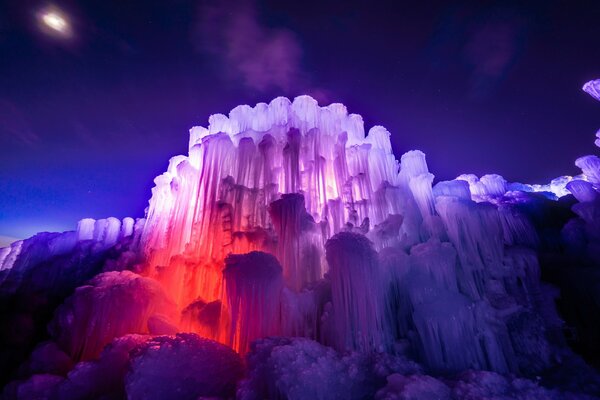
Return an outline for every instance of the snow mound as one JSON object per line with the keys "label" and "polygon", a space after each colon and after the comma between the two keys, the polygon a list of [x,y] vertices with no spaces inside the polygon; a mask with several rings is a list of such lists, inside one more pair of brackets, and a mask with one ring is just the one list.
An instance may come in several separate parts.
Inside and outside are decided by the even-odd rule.
{"label": "snow mound", "polygon": [[403,357],[380,354],[349,353],[341,354],[330,348],[308,339],[298,338],[270,338],[255,341],[248,356],[248,377],[240,383],[237,395],[238,399],[247,400],[255,400],[267,398],[282,398],[298,400],[319,399],[360,399],[371,398],[377,389],[384,384],[386,375],[396,372],[406,374],[421,372],[419,365]]}
{"label": "snow mound", "polygon": [[195,334],[180,333],[173,337],[167,336],[161,336],[153,338],[140,346],[132,352],[130,371],[127,375],[125,386],[128,399],[133,400],[142,399],[146,400],[175,398],[182,399],[196,399],[200,397],[208,397],[231,398],[235,392],[235,386],[242,374],[243,368],[241,359],[232,349],[214,341],[202,338]]}

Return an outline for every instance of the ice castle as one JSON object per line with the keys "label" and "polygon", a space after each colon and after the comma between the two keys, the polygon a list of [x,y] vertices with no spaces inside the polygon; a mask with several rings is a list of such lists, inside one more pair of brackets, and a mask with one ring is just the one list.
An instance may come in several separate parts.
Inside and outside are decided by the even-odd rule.
{"label": "ice castle", "polygon": [[[577,301],[577,294],[566,295],[586,283],[569,283],[559,289],[542,279],[541,262],[557,268],[558,277],[578,278],[566,268],[575,263],[583,269],[600,265],[600,158],[588,155],[575,161],[582,175],[560,177],[545,185],[514,184],[497,175],[462,175],[451,181],[435,181],[422,152],[413,149],[396,159],[391,147],[389,131],[378,125],[366,132],[360,115],[350,114],[342,103],[322,107],[310,96],[300,96],[291,101],[283,97],[254,106],[237,106],[227,115],[211,115],[208,126],[190,129],[189,154],[171,158],[166,172],[156,178],[145,217],[80,221],[75,232],[43,233],[0,250],[0,291],[3,299],[19,299],[23,293],[44,292],[55,303],[48,313],[48,343],[75,366],[52,382],[25,380],[35,388],[50,388],[52,394],[73,393],[73,379],[82,379],[82,363],[102,371],[102,360],[119,351],[130,372],[115,381],[116,392],[135,398],[159,398],[143,391],[154,384],[148,376],[174,361],[158,350],[190,346],[189,352],[216,366],[224,358],[228,365],[214,380],[214,391],[198,392],[190,389],[193,396],[237,396],[241,398],[372,398],[397,398],[407,390],[422,390],[424,398],[456,398],[482,381],[496,379],[509,394],[546,398],[579,392],[569,387],[545,388],[533,380],[569,360],[578,360],[567,345],[565,318],[557,311],[556,300]],[[599,99],[600,81],[591,81],[583,89]],[[600,389],[591,371],[584,396]],[[107,393],[100,387],[89,388],[89,376],[84,397]],[[191,366],[198,376],[209,372],[206,366]],[[599,302],[583,305],[597,312]],[[577,329],[577,316],[566,318]],[[584,347],[595,340],[592,332]]]}

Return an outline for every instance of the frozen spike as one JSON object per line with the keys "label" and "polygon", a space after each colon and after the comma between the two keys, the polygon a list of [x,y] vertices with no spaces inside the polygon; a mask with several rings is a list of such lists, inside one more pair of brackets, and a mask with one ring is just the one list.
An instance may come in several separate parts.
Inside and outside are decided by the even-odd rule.
{"label": "frozen spike", "polygon": [[420,348],[426,365],[432,370],[438,372],[456,372],[468,369],[489,369],[503,373],[513,370],[517,367],[510,361],[515,358],[508,337],[503,337],[501,322],[496,321],[490,309],[483,303],[473,303],[463,295],[441,290],[435,300],[430,302],[425,302],[415,307],[413,318],[419,338]]}
{"label": "frozen spike", "polygon": [[250,126],[252,130],[259,132],[264,132],[271,128],[273,124],[270,120],[268,110],[269,106],[265,103],[257,103],[253,110],[253,117],[251,121],[248,121],[252,124]]}
{"label": "frozen spike", "polygon": [[[342,131],[341,124],[341,118],[335,115],[333,111],[326,107],[318,109],[319,116],[315,128],[322,132],[323,134],[328,135],[335,135]],[[309,131],[312,128],[308,127]]]}
{"label": "frozen spike", "polygon": [[483,368],[480,361],[483,356],[478,347],[474,344],[476,327],[472,303],[464,296],[457,293],[439,292],[436,300],[419,304],[415,308],[413,316],[415,325],[420,341],[420,348],[426,365],[433,370],[438,372],[459,371],[471,368]]}
{"label": "frozen spike", "polygon": [[365,139],[365,143],[369,143],[376,149],[380,149],[387,153],[392,153],[392,149],[390,139],[390,134],[388,130],[382,126],[373,126],[369,131],[368,135]]}
{"label": "frozen spike", "polygon": [[243,132],[249,129],[252,129],[252,126],[254,118],[254,112],[253,108],[248,105],[239,105],[231,110],[229,114],[229,121],[233,128],[232,135],[236,134],[240,132]]}
{"label": "frozen spike", "polygon": [[190,149],[194,146],[201,143],[203,138],[209,134],[209,130],[205,128],[200,126],[195,126],[190,129],[189,148]]}
{"label": "frozen spike", "polygon": [[507,245],[522,245],[534,248],[538,245],[539,239],[534,227],[527,216],[512,205],[508,204],[502,204],[498,206],[498,213],[502,226],[504,242]]}
{"label": "frozen spike", "polygon": [[583,180],[572,180],[565,186],[571,194],[572,193],[579,202],[591,202],[595,201],[598,197],[598,192],[596,191],[591,183]]}
{"label": "frozen spike", "polygon": [[301,290],[306,284],[317,281],[322,275],[320,262],[321,254],[319,247],[321,239],[317,233],[317,227],[312,217],[306,212],[304,198],[301,194],[284,194],[281,199],[272,202],[269,207],[269,212],[278,238],[276,254],[283,266],[283,275],[288,286],[297,291]]}
{"label": "frozen spike", "polygon": [[347,118],[343,119],[341,127],[343,131],[347,132],[347,146],[353,146],[360,143],[364,140],[365,136],[364,122],[362,116],[357,114],[350,114]]}
{"label": "frozen spike", "polygon": [[362,235],[348,232],[340,232],[326,242],[326,258],[329,265],[335,326],[332,341],[339,350],[383,351],[391,346],[391,333],[384,310],[383,276],[378,262],[377,255],[370,241]]}
{"label": "frozen spike", "polygon": [[78,240],[90,240],[94,239],[95,220],[91,218],[87,218],[79,221],[77,227],[77,232]]}
{"label": "frozen spike", "polygon": [[597,80],[593,80],[586,82],[582,88],[583,92],[584,91],[590,95],[597,100],[600,100],[600,79],[595,79]]}
{"label": "frozen spike", "polygon": [[471,195],[470,190],[468,182],[461,180],[452,180],[450,181],[442,181],[437,183],[433,188],[433,193],[434,197],[443,196],[447,196],[454,197],[466,200],[471,200]]}
{"label": "frozen spike", "polygon": [[404,153],[401,158],[400,165],[401,173],[406,175],[409,178],[424,174],[429,172],[427,167],[426,158],[424,153],[418,150],[411,150],[411,151]]}
{"label": "frozen spike", "polygon": [[412,266],[409,257],[404,250],[396,247],[385,247],[379,253],[379,259],[384,277],[384,283],[386,311],[386,317],[394,338],[405,337],[412,327],[412,306],[410,302],[407,284],[407,276],[410,274]]}
{"label": "frozen spike", "polygon": [[461,180],[469,183],[469,187],[473,200],[478,201],[486,201],[490,198],[498,198],[505,194],[507,190],[507,182],[502,176],[494,174],[486,175],[482,176],[481,179],[472,174],[463,174],[456,178],[456,180]]}
{"label": "frozen spike", "polygon": [[485,284],[489,268],[497,267],[501,263],[503,246],[502,237],[502,227],[495,208],[488,203],[476,203],[455,198],[441,196],[436,199],[436,210],[443,221],[449,238],[459,254],[460,264],[458,270],[458,281],[461,291],[473,299],[479,299],[485,294]]}
{"label": "frozen spike", "polygon": [[424,271],[421,271],[417,268],[413,268],[411,264],[411,272],[406,277],[403,289],[407,291],[410,304],[409,309],[413,310],[421,304],[434,302],[440,295],[442,289],[431,276]]}
{"label": "frozen spike", "polygon": [[179,164],[187,159],[187,157],[182,155],[176,155],[178,156],[171,157],[169,161],[169,165],[167,171],[171,176],[176,176],[177,174],[177,168]]}
{"label": "frozen spike", "polygon": [[119,238],[120,233],[121,229],[121,221],[118,219],[110,216],[107,220],[106,232],[104,238],[104,243],[107,247],[116,244]]}
{"label": "frozen spike", "polygon": [[292,109],[296,118],[303,126],[299,126],[304,131],[308,131],[308,130],[317,126],[319,121],[320,113],[320,109],[316,100],[311,97],[307,95],[303,95],[295,98],[292,104]]}
{"label": "frozen spike", "polygon": [[129,217],[127,217],[123,219],[121,228],[120,237],[121,238],[129,237],[133,235],[135,222],[133,218]]}
{"label": "frozen spike", "polygon": [[460,180],[468,182],[470,190],[472,197],[482,196],[486,194],[486,190],[485,186],[479,179],[476,175],[472,174],[462,174],[455,179]]}
{"label": "frozen spike", "polygon": [[133,230],[133,243],[135,248],[138,249],[138,248],[140,244],[142,235],[143,235],[144,229],[146,225],[146,219],[144,218],[137,218],[134,225]]}
{"label": "frozen spike", "polygon": [[231,135],[231,125],[228,117],[224,115],[219,113],[220,114],[214,114],[209,117],[209,125],[208,129],[210,134],[214,134],[222,132]]}
{"label": "frozen spike", "polygon": [[202,164],[202,159],[201,157],[202,153],[202,149],[201,144],[197,144],[190,148],[189,153],[188,160],[191,166],[198,170],[201,168]]}
{"label": "frozen spike", "polygon": [[12,246],[18,242],[13,242],[8,246],[1,248],[0,249],[0,271],[7,269],[9,269],[13,266],[7,262],[9,256],[11,252]]}
{"label": "frozen spike", "polygon": [[285,97],[277,97],[270,102],[268,107],[269,119],[271,125],[276,126],[280,126],[288,124],[290,118],[291,104],[290,100]]}
{"label": "frozen spike", "polygon": [[343,118],[347,116],[347,109],[345,105],[341,103],[332,103],[324,108],[330,111],[332,115],[336,118]]}
{"label": "frozen spike", "polygon": [[485,186],[486,192],[487,195],[496,197],[501,196],[506,192],[506,186],[507,182],[502,176],[495,174],[489,174],[481,177],[480,179],[481,183]]}
{"label": "frozen spike", "polygon": [[458,288],[456,276],[457,274],[457,253],[453,246],[449,243],[445,242],[443,243],[435,239],[429,241],[412,247],[410,251],[410,259],[415,270],[428,275],[440,287],[453,292],[458,292]]}
{"label": "frozen spike", "polygon": [[159,188],[169,185],[172,179],[172,175],[168,172],[166,172],[156,177],[153,181],[156,185],[154,189],[152,190]]}
{"label": "frozen spike", "polygon": [[586,221],[589,225],[593,226],[597,226],[599,222],[597,206],[596,204],[585,202],[587,203],[577,203],[572,206],[572,211],[579,216],[582,220]]}
{"label": "frozen spike", "polygon": [[432,184],[434,177],[432,173],[425,173],[412,177],[409,182],[409,186],[423,218],[426,218],[434,214],[434,200],[432,190]]}
{"label": "frozen spike", "polygon": [[98,219],[100,220],[96,220],[94,224],[94,228],[93,239],[98,242],[103,242],[106,236],[106,233],[108,225],[108,221],[105,219]]}
{"label": "frozen spike", "polygon": [[[0,267],[0,271],[7,271],[12,269],[15,263],[19,260],[23,247],[25,241],[15,241],[8,247],[0,249],[1,259]],[[2,282],[5,277],[0,276],[0,282]],[[25,256],[29,257],[29,253]]]}
{"label": "frozen spike", "polygon": [[600,159],[596,156],[592,155],[589,155],[578,158],[574,164],[582,170],[583,174],[588,180],[594,184],[599,185],[600,183]]}
{"label": "frozen spike", "polygon": [[224,302],[227,306],[228,315],[230,319],[229,326],[224,330],[226,334],[226,342],[239,352],[246,353],[252,341],[262,337],[276,335],[280,333],[281,292],[283,288],[282,269],[276,258],[268,253],[255,251],[245,254],[230,254],[225,261],[226,266],[223,271],[225,294]]}

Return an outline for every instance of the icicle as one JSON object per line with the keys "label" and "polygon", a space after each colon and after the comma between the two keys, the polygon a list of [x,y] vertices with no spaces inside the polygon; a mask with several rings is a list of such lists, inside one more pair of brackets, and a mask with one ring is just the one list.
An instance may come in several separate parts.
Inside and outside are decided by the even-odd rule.
{"label": "icicle", "polygon": [[223,332],[225,342],[241,353],[246,353],[252,340],[263,337],[280,334],[281,330],[281,292],[283,288],[282,269],[275,257],[269,254],[257,251],[244,254],[232,254],[225,259],[226,266],[223,271],[224,281],[224,304],[226,304],[225,317],[221,316],[222,323],[228,325]]}
{"label": "icicle", "polygon": [[585,177],[591,182],[596,185],[600,185],[600,158],[592,155],[581,157],[575,161],[575,165],[581,169]]}
{"label": "icicle", "polygon": [[435,197],[442,196],[448,196],[457,198],[467,200],[471,199],[471,194],[469,184],[467,181],[461,180],[452,180],[450,181],[442,181],[437,183],[433,188],[433,193]]}
{"label": "icicle", "polygon": [[579,202],[591,202],[595,201],[598,197],[598,193],[593,187],[592,183],[582,180],[573,180],[566,185],[567,189],[572,193]]}
{"label": "icicle", "polygon": [[463,295],[442,290],[436,293],[435,300],[426,301],[416,306],[413,316],[420,343],[420,349],[426,365],[431,369],[438,372],[456,372],[468,369],[491,369],[498,372],[505,373],[516,368],[511,362],[514,358],[508,337],[502,337],[488,321],[492,317],[484,304],[479,305],[471,302]]}
{"label": "icicle", "polygon": [[95,220],[90,218],[86,218],[79,221],[77,228],[77,232],[78,240],[92,240],[94,237],[94,232]]}
{"label": "icicle", "polygon": [[335,324],[335,336],[332,341],[339,350],[383,351],[391,346],[391,331],[386,324],[383,285],[383,276],[377,259],[377,255],[368,239],[361,235],[348,232],[340,232],[326,242],[326,255],[330,270],[333,309]]}
{"label": "icicle", "polygon": [[277,234],[277,258],[282,261],[283,275],[288,286],[298,291],[306,284],[317,281],[322,275],[320,263],[321,258],[320,247],[321,239],[313,219],[306,212],[304,205],[304,196],[297,194],[289,194],[270,204],[269,212]]}
{"label": "icicle", "polygon": [[585,83],[582,89],[584,91],[589,94],[594,98],[597,100],[600,100],[600,79],[595,79],[597,80],[592,80]]}
{"label": "icicle", "polygon": [[410,258],[414,269],[429,276],[440,287],[453,292],[458,292],[457,276],[457,254],[453,246],[449,243],[442,243],[435,239],[429,241],[412,247],[410,251]]}

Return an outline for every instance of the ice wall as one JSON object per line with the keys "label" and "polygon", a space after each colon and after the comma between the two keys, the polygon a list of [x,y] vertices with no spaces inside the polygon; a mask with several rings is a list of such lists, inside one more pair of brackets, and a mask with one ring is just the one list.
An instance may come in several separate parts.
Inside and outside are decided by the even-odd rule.
{"label": "ice wall", "polygon": [[[220,352],[223,348],[190,335],[149,340],[149,336],[190,332],[229,346],[242,355],[250,354],[252,373],[241,390],[243,397],[281,396],[303,390],[290,376],[304,365],[325,380],[327,367],[340,372],[330,383],[343,388],[345,376],[357,385],[367,381],[371,396],[395,370],[390,364],[410,365],[411,373],[452,374],[467,370],[483,370],[532,376],[559,364],[564,354],[563,324],[554,307],[555,292],[541,283],[538,254],[564,248],[569,256],[588,267],[600,263],[599,200],[600,158],[588,155],[575,161],[582,175],[558,177],[547,185],[512,184],[499,175],[462,175],[453,180],[436,182],[423,153],[415,149],[396,159],[391,150],[389,132],[381,126],[372,127],[366,136],[361,117],[337,103],[321,108],[313,98],[304,95],[295,99],[277,98],[270,103],[236,107],[227,115],[211,115],[208,128],[196,127],[190,131],[189,155],[172,157],[166,172],[156,178],[145,219],[81,220],[75,232],[41,235],[0,250],[0,294],[19,300],[24,286],[42,290],[62,285],[66,276],[77,284],[56,293],[63,304],[53,310],[49,336],[73,362],[101,357],[103,346],[128,334],[148,335],[148,343],[133,360],[134,373],[119,377],[119,390],[147,396],[139,382],[152,382],[153,365],[176,365],[170,346]],[[381,395],[414,391],[448,396],[458,390],[425,375],[408,378],[391,377]],[[535,207],[572,201],[572,214],[565,227],[537,214]],[[64,384],[52,376],[24,382],[24,389]],[[584,89],[597,98],[598,82],[590,82]],[[232,377],[214,392],[232,392]],[[417,368],[403,359],[407,353],[423,366]],[[362,376],[375,363],[381,370]],[[252,356],[267,364],[252,367]],[[239,379],[237,358],[231,375]],[[583,293],[593,293],[595,285],[589,284]],[[83,255],[87,268],[79,269]],[[288,369],[286,362],[298,362]]]}
{"label": "ice wall", "polygon": [[519,371],[519,344],[524,332],[507,328],[525,313],[540,314],[539,270],[534,252],[539,240],[531,222],[518,206],[518,193],[546,192],[555,199],[582,181],[594,181],[595,160],[585,160],[584,178],[561,177],[545,187],[510,183],[498,175],[463,175],[454,180],[435,183],[422,151],[409,151],[397,161],[392,153],[388,131],[378,125],[365,134],[361,116],[349,114],[341,103],[322,107],[306,95],[292,100],[277,98],[270,103],[236,107],[228,115],[211,115],[208,128],[197,127],[190,130],[189,155],[172,157],[166,172],[155,179],[140,245],[147,259],[146,274],[161,282],[178,306],[185,328],[215,338],[245,353],[253,339],[268,335],[285,334],[306,336],[344,351],[390,352],[398,340],[408,340],[425,365],[433,371],[457,371],[468,368],[489,369],[501,372]]}
{"label": "ice wall", "polygon": [[[212,115],[209,128],[192,128],[189,155],[172,158],[167,172],[157,178],[148,210],[148,219],[142,240],[154,264],[165,265],[173,255],[184,253],[201,254],[207,261],[222,260],[227,253],[269,248],[269,243],[262,241],[260,231],[273,229],[273,220],[269,212],[271,203],[286,193],[303,193],[307,216],[315,221],[326,238],[339,231],[348,223],[359,225],[368,219],[375,224],[383,221],[389,212],[398,213],[398,206],[384,201],[377,205],[372,201],[377,196],[386,196],[385,186],[398,182],[398,163],[392,154],[388,131],[381,127],[373,127],[366,138],[361,116],[348,113],[342,104],[319,107],[314,99],[301,95],[292,102],[285,98],[277,98],[268,105],[262,103],[253,108],[241,106],[232,110],[228,116]],[[284,274],[292,286],[302,285],[303,281],[293,282],[294,261],[285,255]],[[299,226],[293,229],[307,229]]]}
{"label": "ice wall", "polygon": [[247,254],[233,254],[228,256],[226,260],[226,267],[223,272],[224,278],[224,306],[222,317],[224,341],[239,352],[244,353],[248,351],[251,342],[261,337],[281,335],[281,314],[280,307],[281,292],[283,288],[282,269],[275,257],[266,253],[255,251]]}

